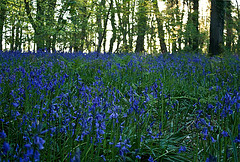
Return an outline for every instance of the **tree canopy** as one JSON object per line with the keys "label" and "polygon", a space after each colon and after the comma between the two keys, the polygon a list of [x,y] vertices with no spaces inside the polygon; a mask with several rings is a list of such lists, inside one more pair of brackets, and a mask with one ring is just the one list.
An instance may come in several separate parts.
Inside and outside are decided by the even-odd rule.
{"label": "tree canopy", "polygon": [[193,52],[208,53],[211,55],[217,55],[226,52],[239,53],[240,49],[240,19],[239,8],[237,0],[222,1],[214,0],[208,1],[203,8],[204,0],[167,0],[163,1],[157,0],[56,0],[2,0],[0,8],[0,50],[31,50],[46,49],[50,51],[57,51],[108,52],[112,53],[131,52],[164,53],[168,52],[172,53],[177,52]]}

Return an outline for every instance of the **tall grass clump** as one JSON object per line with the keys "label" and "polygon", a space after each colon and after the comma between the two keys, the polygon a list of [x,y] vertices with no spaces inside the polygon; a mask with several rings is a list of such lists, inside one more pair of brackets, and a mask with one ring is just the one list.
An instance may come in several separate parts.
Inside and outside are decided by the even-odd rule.
{"label": "tall grass clump", "polygon": [[0,161],[131,161],[238,161],[240,157],[240,80],[240,61],[238,57],[210,58],[197,54],[181,54],[149,56],[145,56],[134,54],[99,54],[97,58],[95,53],[54,53],[40,52],[36,53],[6,52],[0,52]]}

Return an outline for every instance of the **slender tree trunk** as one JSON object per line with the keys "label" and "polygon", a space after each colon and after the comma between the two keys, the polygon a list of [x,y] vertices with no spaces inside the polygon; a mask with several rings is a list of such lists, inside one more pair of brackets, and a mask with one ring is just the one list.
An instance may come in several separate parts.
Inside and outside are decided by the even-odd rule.
{"label": "slender tree trunk", "polygon": [[3,49],[2,42],[3,44],[3,30],[4,22],[3,24],[4,20],[1,19],[0,22],[0,51],[4,50]]}
{"label": "slender tree trunk", "polygon": [[209,50],[210,56],[217,55],[221,54],[223,51],[223,36],[224,24],[225,6],[224,0],[212,0],[211,3],[211,14],[210,31],[210,43]]}
{"label": "slender tree trunk", "polygon": [[11,37],[10,50],[13,51],[14,50],[14,46],[15,40],[14,42],[15,38],[14,40],[15,32],[15,24],[14,23],[12,24]]}
{"label": "slender tree trunk", "polygon": [[19,41],[20,39],[19,44],[18,50],[21,50],[22,48],[22,38],[23,32],[23,28],[21,26],[20,32]]}
{"label": "slender tree trunk", "polygon": [[127,27],[128,23],[128,16],[127,18],[129,9],[127,6],[127,4],[126,0],[123,0],[123,6],[124,6],[122,19],[123,27],[123,32],[122,30],[123,34],[123,52],[127,52],[128,50],[127,35],[127,31],[128,31]]}
{"label": "slender tree trunk", "polygon": [[237,8],[237,15],[238,19],[237,28],[237,33],[238,37],[237,46],[237,51],[236,51],[239,55],[240,53],[240,19],[239,21],[240,17],[240,14],[238,0],[236,0]]}
{"label": "slender tree trunk", "polygon": [[145,0],[143,0],[143,1],[139,3],[137,17],[138,15],[137,30],[138,31],[137,35],[136,50],[134,51],[139,52],[144,52],[144,42],[145,32],[147,29],[147,11],[146,4]]}
{"label": "slender tree trunk", "polygon": [[47,32],[46,37],[46,47],[48,51],[51,51],[51,49],[53,41],[53,36],[56,31],[54,29],[54,22],[55,22],[54,18],[55,10],[54,12],[56,5],[56,0],[50,0],[46,1],[47,3],[47,8],[46,12],[47,12],[46,14],[48,18],[46,21],[46,27],[47,29],[46,34]]}
{"label": "slender tree trunk", "polygon": [[[123,11],[122,7],[120,7],[124,5],[122,4],[117,0],[115,0],[116,5],[117,9],[116,11],[117,11],[118,20],[118,24],[119,32],[117,38],[118,38],[117,41],[118,39],[117,43],[117,47],[116,51],[121,52],[122,52],[122,49],[124,50],[125,46],[124,42],[126,42],[126,38],[125,40],[124,36],[126,33],[124,26],[124,24],[123,20],[124,22],[123,18],[124,20],[123,16],[121,16]],[[120,49],[119,50],[120,46],[120,45],[123,40],[123,48]],[[123,36],[122,40],[121,38],[120,34],[121,35]]]}
{"label": "slender tree trunk", "polygon": [[[110,21],[111,19],[112,33],[112,37],[110,41],[110,43],[109,52],[112,53],[113,51],[113,46],[116,39],[116,32],[117,28],[116,30],[115,16],[115,10],[114,7],[111,11],[111,16]],[[114,0],[110,0],[112,1]]]}
{"label": "slender tree trunk", "polygon": [[182,22],[184,14],[183,11],[181,14],[179,8],[180,7],[177,7],[178,13],[176,16],[177,16],[177,21],[179,28],[177,32],[178,32],[178,41],[177,39],[178,43],[178,51],[181,51],[182,49],[182,34],[183,22]]}
{"label": "slender tree trunk", "polygon": [[6,10],[7,12],[6,7],[6,1],[4,0],[2,2],[1,0],[0,9],[0,51],[4,50],[3,49],[2,42],[3,44],[3,30],[4,24],[6,17]]}
{"label": "slender tree trunk", "polygon": [[128,6],[126,6],[128,10],[126,19],[127,23],[127,27],[126,25],[127,29],[127,32],[126,30],[128,37],[127,52],[131,52],[132,50],[132,44],[129,42],[132,41],[131,27],[130,20],[131,8],[130,1],[125,2],[128,3],[126,5]]}
{"label": "slender tree trunk", "polygon": [[165,42],[165,38],[164,38],[165,36],[163,28],[163,21],[161,17],[161,13],[160,13],[158,5],[157,0],[154,0],[153,3],[154,11],[156,16],[157,24],[158,31],[158,35],[160,42],[161,51],[162,53],[166,53],[167,51],[166,43]]}
{"label": "slender tree trunk", "polygon": [[[104,38],[106,37],[106,31],[108,18],[113,5],[112,1],[113,2],[112,0],[110,4],[110,5],[104,20],[104,28],[102,29],[101,25],[102,25],[101,21],[101,17],[99,15],[97,19],[99,26],[99,32],[98,43],[97,52],[100,53],[101,51],[101,47],[103,39]],[[104,2],[101,4],[105,6],[105,1],[101,1]]]}
{"label": "slender tree trunk", "polygon": [[45,33],[47,31],[44,31],[45,27],[45,23],[44,18],[45,20],[44,8],[43,3],[46,1],[42,0],[37,0],[37,5],[36,20],[34,20],[31,14],[30,2],[28,0],[24,0],[25,8],[26,12],[30,22],[33,27],[34,31],[34,40],[37,50],[42,49],[44,49],[45,45],[46,36]]}
{"label": "slender tree trunk", "polygon": [[47,31],[44,31],[44,25],[45,27],[44,20],[45,15],[44,13],[43,0],[37,0],[37,12],[36,19],[38,26],[37,24],[37,28],[35,28],[35,39],[37,47],[37,50],[41,49],[44,50],[45,46],[44,44],[45,42],[46,37],[45,32]]}
{"label": "slender tree trunk", "polygon": [[232,51],[232,47],[233,35],[233,21],[231,13],[232,15],[232,6],[231,1],[227,1],[226,4],[226,26],[227,30],[226,41],[226,48],[230,51]]}
{"label": "slender tree trunk", "polygon": [[20,35],[20,29],[19,31],[20,26],[18,21],[16,27],[15,41],[15,48],[13,49],[18,50],[19,48],[19,43],[20,43],[19,39]]}
{"label": "slender tree trunk", "polygon": [[131,17],[131,30],[129,30],[129,45],[132,52],[133,52],[133,37],[135,32],[135,28],[133,24],[135,20],[135,12],[136,14],[135,9],[136,1],[134,0],[131,6],[131,12],[132,16]]}
{"label": "slender tree trunk", "polygon": [[101,0],[101,1],[98,7],[99,7],[98,9],[99,13],[97,13],[96,20],[97,20],[98,32],[98,41],[97,52],[100,53],[101,49],[101,45],[103,37],[102,28],[102,17],[103,9],[105,6],[105,0]]}
{"label": "slender tree trunk", "polygon": [[191,41],[192,37],[192,31],[191,27],[192,23],[192,15],[191,11],[192,11],[191,3],[189,4],[190,6],[188,10],[188,18],[186,26],[185,37],[185,49],[187,49],[187,51],[192,50],[192,39]]}
{"label": "slender tree trunk", "polygon": [[195,31],[193,35],[192,33],[193,39],[193,51],[198,52],[199,40],[199,20],[198,22],[199,16],[199,0],[193,0],[193,9],[192,22],[195,29]]}

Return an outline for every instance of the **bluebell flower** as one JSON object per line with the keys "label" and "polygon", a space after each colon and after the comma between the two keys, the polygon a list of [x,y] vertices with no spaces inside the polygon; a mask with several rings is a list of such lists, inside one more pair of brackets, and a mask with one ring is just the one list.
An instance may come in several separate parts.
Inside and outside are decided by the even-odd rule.
{"label": "bluebell flower", "polygon": [[27,144],[26,144],[23,146],[27,148],[27,149],[31,148],[31,144],[29,143]]}
{"label": "bluebell flower", "polygon": [[40,161],[40,153],[36,150],[34,154],[34,160],[36,161]]}
{"label": "bluebell flower", "polygon": [[8,142],[7,144],[6,140],[3,144],[2,148],[4,156],[5,155],[7,155],[7,152],[10,150],[10,146]]}
{"label": "bluebell flower", "polygon": [[12,103],[15,108],[19,106],[19,104],[15,102],[13,103]]}
{"label": "bluebell flower", "polygon": [[5,132],[4,131],[3,129],[0,133],[0,138],[5,139],[7,136]]}
{"label": "bluebell flower", "polygon": [[120,148],[119,152],[120,156],[122,156],[123,158],[124,154],[125,153],[131,152],[127,149],[131,147],[132,146],[128,144],[129,142],[129,140],[124,140],[124,142],[119,142],[114,146]]}
{"label": "bluebell flower", "polygon": [[228,137],[228,133],[225,131],[224,130],[221,134],[224,136],[222,137]]}
{"label": "bluebell flower", "polygon": [[99,156],[102,157],[105,162],[106,160],[106,159],[104,155]]}
{"label": "bluebell flower", "polygon": [[211,135],[211,139],[212,143],[215,143],[216,141]]}
{"label": "bluebell flower", "polygon": [[206,162],[217,162],[217,158],[215,156],[209,155],[209,158],[206,159]]}
{"label": "bluebell flower", "polygon": [[137,155],[136,157],[137,159],[141,159],[141,156]]}
{"label": "bluebell flower", "polygon": [[110,119],[115,118],[119,117],[118,116],[118,113],[114,112],[113,111],[109,117]]}
{"label": "bluebell flower", "polygon": [[240,132],[236,138],[235,138],[234,142],[236,143],[240,143]]}
{"label": "bluebell flower", "polygon": [[150,162],[155,162],[153,158],[152,159],[151,154],[148,160]]}
{"label": "bluebell flower", "polygon": [[206,138],[208,135],[208,131],[207,127],[204,127],[202,131],[203,136],[204,134],[203,140],[206,140]]}
{"label": "bluebell flower", "polygon": [[184,152],[186,151],[186,147],[184,146],[180,146],[179,151],[179,153]]}
{"label": "bluebell flower", "polygon": [[44,145],[45,141],[46,140],[44,140],[40,137],[38,136],[35,136],[34,141],[34,143],[38,145],[40,150],[44,149],[43,143]]}
{"label": "bluebell flower", "polygon": [[74,156],[70,161],[73,162],[80,162],[81,161],[80,156],[81,158],[81,152],[79,148],[78,147]]}

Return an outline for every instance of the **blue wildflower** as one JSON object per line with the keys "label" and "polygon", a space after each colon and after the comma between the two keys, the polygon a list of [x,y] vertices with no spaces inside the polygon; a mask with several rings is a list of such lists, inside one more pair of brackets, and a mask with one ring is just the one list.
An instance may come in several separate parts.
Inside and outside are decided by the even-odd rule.
{"label": "blue wildflower", "polygon": [[74,156],[70,161],[73,162],[80,162],[81,161],[80,156],[81,158],[81,152],[79,148],[78,147]]}
{"label": "blue wildflower", "polygon": [[99,156],[102,157],[105,162],[106,160],[106,159],[104,155]]}
{"label": "blue wildflower", "polygon": [[221,134],[224,136],[222,137],[228,137],[228,133],[225,131],[224,130]]}
{"label": "blue wildflower", "polygon": [[19,104],[15,102],[13,103],[12,103],[14,107],[18,107],[19,105]]}
{"label": "blue wildflower", "polygon": [[206,162],[217,162],[217,158],[215,156],[209,155],[209,158],[206,159]]}
{"label": "blue wildflower", "polygon": [[212,136],[211,139],[212,143],[215,143],[216,141]]}
{"label": "blue wildflower", "polygon": [[155,162],[153,158],[152,159],[151,154],[148,160],[150,162]]}
{"label": "blue wildflower", "polygon": [[44,149],[43,144],[45,143],[45,139],[44,141],[41,137],[35,136],[34,141],[35,144],[39,145],[39,149],[41,150]]}
{"label": "blue wildflower", "polygon": [[240,143],[240,132],[236,138],[235,138],[234,142],[236,143]]}
{"label": "blue wildflower", "polygon": [[184,146],[180,146],[179,151],[179,153],[184,152],[186,151],[186,147]]}
{"label": "blue wildflower", "polygon": [[137,155],[136,157],[137,159],[141,159],[141,156]]}
{"label": "blue wildflower", "polygon": [[40,161],[40,153],[36,150],[34,154],[34,160],[36,161]]}
{"label": "blue wildflower", "polygon": [[124,140],[124,142],[119,142],[114,146],[120,148],[120,151],[119,149],[120,156],[122,156],[123,158],[124,154],[125,153],[131,152],[127,149],[131,147],[132,146],[128,144],[129,142],[129,140]]}
{"label": "blue wildflower", "polygon": [[5,139],[7,136],[5,132],[4,131],[3,129],[0,133],[0,138]]}
{"label": "blue wildflower", "polygon": [[5,156],[6,154],[7,156],[7,152],[10,150],[10,146],[9,143],[5,142],[4,141],[2,149]]}
{"label": "blue wildflower", "polygon": [[203,136],[204,134],[203,140],[206,140],[206,138],[208,135],[208,130],[205,126],[202,131]]}

